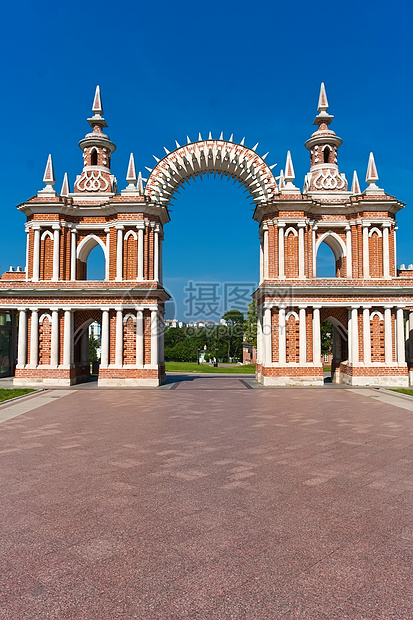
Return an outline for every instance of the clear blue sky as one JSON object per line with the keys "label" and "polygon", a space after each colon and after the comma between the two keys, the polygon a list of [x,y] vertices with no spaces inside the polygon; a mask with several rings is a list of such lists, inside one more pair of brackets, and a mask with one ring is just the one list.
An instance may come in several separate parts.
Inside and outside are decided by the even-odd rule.
{"label": "clear blue sky", "polygon": [[[413,62],[411,28],[413,10],[408,3],[397,1],[336,2],[325,5],[306,2],[168,2],[161,0],[155,3],[102,1],[93,6],[80,2],[63,3],[23,1],[16,5],[7,2],[2,10],[1,56],[3,60],[1,110],[2,227],[0,233],[0,270],[25,263],[24,218],[14,207],[40,190],[47,154],[53,153],[58,192],[66,170],[72,184],[83,163],[77,143],[85,134],[96,83],[101,86],[109,137],[118,145],[112,164],[120,189],[126,186],[125,176],[129,153],[133,150],[138,170],[155,165],[152,155],[163,156],[163,145],[172,150],[175,143],[211,131],[216,138],[221,131],[252,146],[259,140],[258,153],[270,152],[267,161],[284,168],[286,150],[291,149],[298,184],[301,188],[310,160],[303,144],[312,132],[321,80],[325,82],[335,131],[345,140],[338,160],[349,181],[356,168],[363,187],[369,151],[374,152],[380,178],[379,185],[409,205],[399,216],[398,264],[413,262],[411,235],[413,217],[411,104],[413,87],[410,70]],[[186,188],[174,203],[171,223],[165,228],[165,283],[180,303],[179,314],[183,313],[183,289],[187,281],[256,282],[258,270],[257,224],[252,219],[251,203],[242,189],[231,182],[204,179]]]}

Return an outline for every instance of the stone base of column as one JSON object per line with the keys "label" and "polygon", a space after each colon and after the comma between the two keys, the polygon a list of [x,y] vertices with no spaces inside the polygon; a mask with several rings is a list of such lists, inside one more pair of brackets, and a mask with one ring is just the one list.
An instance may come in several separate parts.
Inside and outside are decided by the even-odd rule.
{"label": "stone base of column", "polygon": [[133,387],[156,387],[166,382],[165,367],[163,366],[156,368],[116,368],[108,367],[99,369],[98,386],[105,387],[120,387],[124,386]]}
{"label": "stone base of column", "polygon": [[53,367],[45,365],[34,368],[28,366],[22,367],[16,366],[15,375],[13,381],[14,386],[40,387],[69,386],[88,381],[90,378],[89,364],[72,367]]}
{"label": "stone base of column", "polygon": [[342,362],[335,371],[333,382],[336,383],[354,386],[375,387],[409,387],[409,372],[406,364],[397,365],[399,364],[390,365],[378,363],[367,366],[363,365],[349,365],[348,362]]}
{"label": "stone base of column", "polygon": [[297,364],[289,364],[282,366],[278,366],[263,367],[261,382],[264,386],[294,386],[298,385],[303,386],[319,386],[324,384],[323,371],[323,366],[301,366]]}

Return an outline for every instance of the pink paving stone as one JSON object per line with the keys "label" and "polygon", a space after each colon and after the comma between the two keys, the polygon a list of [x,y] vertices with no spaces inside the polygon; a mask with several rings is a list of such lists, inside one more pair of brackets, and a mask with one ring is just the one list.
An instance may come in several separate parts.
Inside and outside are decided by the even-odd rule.
{"label": "pink paving stone", "polygon": [[87,620],[201,618],[353,618],[413,618],[412,520],[413,442],[413,414],[344,389],[248,389],[238,378],[191,378],[172,390],[73,390],[71,394],[0,425],[1,490],[0,519],[0,617],[9,620],[46,618]]}

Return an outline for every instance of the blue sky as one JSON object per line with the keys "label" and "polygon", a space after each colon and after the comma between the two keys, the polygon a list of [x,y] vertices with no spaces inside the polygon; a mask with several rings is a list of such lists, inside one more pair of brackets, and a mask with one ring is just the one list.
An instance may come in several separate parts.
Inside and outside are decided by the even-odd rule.
{"label": "blue sky", "polygon": [[[117,144],[112,166],[120,189],[126,186],[125,175],[130,151],[134,151],[137,168],[154,167],[153,154],[162,157],[164,145],[172,151],[175,139],[182,144],[188,135],[195,139],[199,131],[206,137],[209,130],[216,138],[221,131],[252,146],[259,140],[258,153],[270,152],[267,161],[283,169],[288,148],[292,152],[297,184],[301,187],[310,162],[303,144],[312,132],[321,80],[325,82],[335,130],[343,139],[338,166],[350,179],[355,168],[363,185],[370,150],[374,152],[380,178],[379,185],[409,205],[399,216],[398,252],[399,264],[413,262],[411,235],[413,218],[411,102],[412,86],[411,5],[397,1],[336,2],[326,5],[304,2],[165,2],[149,3],[102,0],[96,7],[77,1],[66,3],[22,1],[18,5],[6,4],[2,11],[1,56],[3,63],[0,105],[3,226],[0,231],[0,270],[25,263],[24,218],[14,207],[40,190],[47,153],[53,153],[58,192],[66,170],[72,184],[83,163],[77,143],[88,130],[87,121],[96,84],[100,84],[109,137]],[[242,188],[224,180],[205,180],[187,186],[172,206],[172,220],[165,230],[165,283],[178,301],[179,313],[183,313],[183,289],[187,281],[256,282],[258,270],[257,224],[253,221],[250,202]]]}

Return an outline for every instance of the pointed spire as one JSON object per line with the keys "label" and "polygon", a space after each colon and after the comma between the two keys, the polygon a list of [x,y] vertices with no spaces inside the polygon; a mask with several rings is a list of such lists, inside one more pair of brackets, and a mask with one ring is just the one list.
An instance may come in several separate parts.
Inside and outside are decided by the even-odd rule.
{"label": "pointed spire", "polygon": [[224,139],[223,136],[223,132],[221,132],[220,135],[219,140],[223,140]]}
{"label": "pointed spire", "polygon": [[366,182],[370,184],[376,183],[375,182],[379,179],[373,153],[371,152],[370,152],[367,171],[366,178]]}
{"label": "pointed spire", "polygon": [[44,188],[37,193],[43,194],[58,195],[53,188],[56,182],[53,164],[52,156],[53,155],[49,154],[46,165],[45,170],[43,177],[43,181],[45,184]]}
{"label": "pointed spire", "polygon": [[64,175],[63,181],[60,193],[61,196],[65,196],[65,197],[69,196],[70,192],[70,189],[68,177],[68,173],[66,172]]}
{"label": "pointed spire", "polygon": [[285,185],[285,181],[284,172],[283,170],[280,171],[279,182],[279,190],[284,189]]}
{"label": "pointed spire", "polygon": [[240,143],[240,145],[244,146],[245,138],[246,137],[243,137]]}
{"label": "pointed spire", "polygon": [[178,140],[175,140],[177,150],[178,149],[180,148],[180,144],[176,141]]}
{"label": "pointed spire", "polygon": [[134,158],[134,156],[132,152],[130,155],[126,179],[127,180],[129,184],[135,184],[137,180],[136,173]]}
{"label": "pointed spire", "polygon": [[95,115],[99,115],[99,116],[103,114],[103,109],[100,90],[100,86],[98,84],[96,87],[93,103],[92,106],[92,111]]}
{"label": "pointed spire", "polygon": [[324,82],[321,83],[319,98],[318,105],[318,111],[321,112],[326,112],[328,109],[328,102],[325,87]]}
{"label": "pointed spire", "polygon": [[295,178],[295,174],[293,165],[290,151],[287,152],[285,171],[285,180],[288,184],[293,182]]}
{"label": "pointed spire", "polygon": [[137,183],[137,188],[140,195],[143,195],[144,192],[142,175],[139,171]]}
{"label": "pointed spire", "polygon": [[209,131],[208,140],[212,140],[213,138],[212,139],[212,135],[211,131]]}
{"label": "pointed spire", "polygon": [[354,171],[353,176],[351,189],[351,193],[354,195],[362,194],[361,193],[360,186],[357,173],[358,172]]}
{"label": "pointed spire", "polygon": [[190,144],[191,142],[190,138],[187,134],[187,144]]}
{"label": "pointed spire", "polygon": [[369,184],[367,188],[363,193],[378,194],[383,194],[384,190],[376,185],[376,181],[379,179],[375,162],[373,153],[371,152],[369,156],[366,178],[366,182]]}

